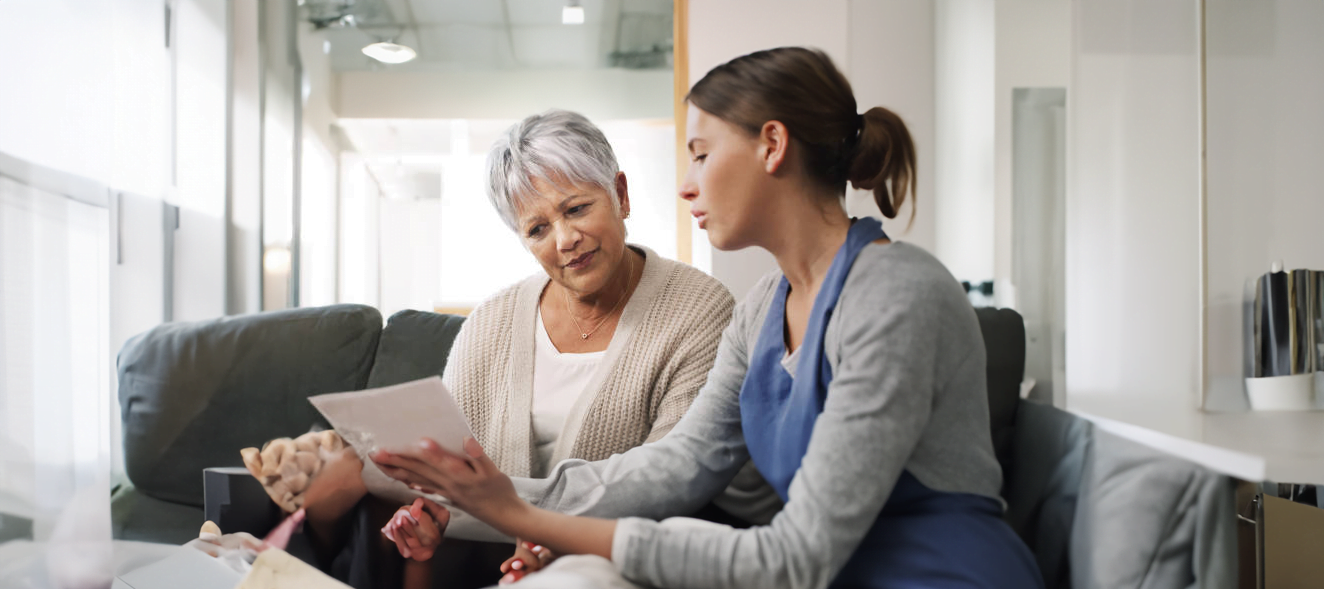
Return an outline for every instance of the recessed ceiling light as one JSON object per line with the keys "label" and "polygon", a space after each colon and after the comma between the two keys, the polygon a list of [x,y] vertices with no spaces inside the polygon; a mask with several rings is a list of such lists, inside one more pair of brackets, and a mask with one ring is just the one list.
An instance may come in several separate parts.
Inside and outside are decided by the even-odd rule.
{"label": "recessed ceiling light", "polygon": [[585,15],[583,7],[576,4],[564,6],[562,13],[562,23],[568,25],[579,25],[584,23],[585,19]]}
{"label": "recessed ceiling light", "polygon": [[417,55],[413,49],[407,46],[389,42],[377,42],[363,47],[362,52],[366,55],[381,62],[389,64],[398,64],[407,62],[413,60]]}

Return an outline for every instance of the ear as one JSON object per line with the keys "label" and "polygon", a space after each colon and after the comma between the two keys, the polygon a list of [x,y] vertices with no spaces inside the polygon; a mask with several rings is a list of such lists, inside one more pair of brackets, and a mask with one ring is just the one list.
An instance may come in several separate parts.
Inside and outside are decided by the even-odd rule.
{"label": "ear", "polygon": [[767,173],[774,174],[785,164],[790,145],[790,137],[786,126],[780,121],[773,120],[764,123],[760,130],[759,137],[759,155]]}
{"label": "ear", "polygon": [[618,199],[620,207],[620,213],[623,219],[629,216],[630,208],[630,203],[628,193],[628,184],[624,172],[618,172],[615,179],[616,187],[616,198]]}

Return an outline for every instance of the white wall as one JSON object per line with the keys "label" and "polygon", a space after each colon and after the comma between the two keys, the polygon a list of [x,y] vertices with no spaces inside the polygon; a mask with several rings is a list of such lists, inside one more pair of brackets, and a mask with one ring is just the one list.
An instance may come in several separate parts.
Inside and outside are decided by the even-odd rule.
{"label": "white wall", "polygon": [[[162,198],[169,184],[171,68],[165,37],[163,5],[159,0],[106,1],[10,0],[0,4],[0,88],[0,151],[26,161],[91,179],[112,188],[110,234],[105,232],[107,211],[99,208],[88,212],[99,220],[93,238],[83,234],[64,243],[29,249],[30,261],[51,271],[71,270],[68,295],[46,288],[48,311],[58,314],[60,305],[68,306],[68,316],[48,323],[84,326],[94,333],[77,333],[67,354],[52,358],[61,378],[36,385],[40,396],[26,420],[46,436],[44,452],[67,450],[80,465],[107,465],[115,472],[123,472],[113,358],[128,338],[159,323],[164,312]],[[49,478],[40,484],[42,504],[50,506],[67,499],[65,483]],[[61,258],[61,246],[97,252],[72,269]],[[103,532],[101,521],[89,521],[86,533],[91,540]],[[64,397],[60,382],[68,383],[87,397]],[[40,347],[52,338],[39,337],[15,343]],[[38,521],[38,536],[47,534],[51,520]],[[87,212],[67,218],[75,230]],[[90,207],[69,203],[69,212]],[[22,332],[4,334],[22,340]],[[62,360],[76,363],[60,368]]]}
{"label": "white wall", "polygon": [[338,302],[363,304],[373,306],[380,306],[380,263],[381,259],[380,224],[381,193],[376,181],[369,173],[366,165],[358,153],[347,151],[341,153],[339,165],[340,172],[339,185],[340,210],[339,225],[340,270],[338,274],[339,286]]}
{"label": "white wall", "polygon": [[1067,406],[1081,396],[1138,397],[1157,405],[1194,406],[1199,356],[1198,208],[1198,73],[1196,4],[1183,0],[1130,0],[1104,3],[1079,0],[1072,3],[1072,77],[1068,99],[1067,301],[1066,318]]}
{"label": "white wall", "polygon": [[1012,95],[1015,88],[1059,87],[1068,88],[1070,81],[1071,47],[1071,3],[1067,0],[996,0],[994,4],[995,30],[993,179],[994,183],[994,277],[998,289],[1012,279],[1012,238],[1014,229],[1012,219]]}
{"label": "white wall", "polygon": [[518,119],[554,107],[573,108],[593,120],[633,119],[668,119],[672,117],[673,76],[670,71],[641,71],[614,69],[595,70],[489,71],[462,71],[431,73],[407,72],[344,72],[339,75],[337,111],[344,118],[430,119]]}
{"label": "white wall", "polygon": [[329,57],[322,51],[324,34],[313,31],[310,24],[301,22],[299,40],[300,55],[306,84],[302,116],[303,138],[300,195],[300,306],[319,306],[336,303],[337,276],[336,221],[338,202],[338,159],[339,143],[332,130],[337,118],[333,103],[336,99],[336,76],[331,69]]}
{"label": "white wall", "polygon": [[[0,56],[0,105],[0,151],[27,161],[93,179],[124,195],[111,199],[120,208],[111,223],[122,230],[118,237],[120,263],[110,266],[110,318],[108,352],[115,355],[128,338],[161,322],[163,313],[162,200],[170,181],[170,57],[165,45],[163,5],[157,0],[110,1],[13,0],[0,4]],[[112,356],[107,358],[102,378],[110,382],[112,400],[115,394]],[[112,439],[118,440],[118,405],[111,410]],[[121,447],[117,442],[111,446],[117,470],[122,471]]]}
{"label": "white wall", "polygon": [[173,321],[201,320],[224,315],[226,306],[226,211],[227,65],[228,55],[227,26],[228,10],[226,0],[178,0],[174,5],[175,28],[173,38],[175,89],[173,190],[166,200],[180,209],[178,227],[175,231]]}
{"label": "white wall", "polygon": [[994,0],[936,0],[935,5],[934,28],[935,50],[935,172],[937,241],[935,252],[957,279],[979,282],[993,278],[994,198],[993,150],[994,118]]}
{"label": "white wall", "polygon": [[1212,0],[1207,3],[1208,280],[1207,376],[1211,409],[1244,409],[1242,390],[1242,303],[1244,282],[1268,271],[1272,262],[1281,259],[1287,269],[1306,268],[1324,271],[1324,203],[1318,171],[1324,158],[1324,39],[1324,4],[1313,0],[1283,0],[1255,3]]}
{"label": "white wall", "polygon": [[[918,161],[914,200],[908,200],[893,221],[884,221],[889,236],[935,251],[937,229],[936,224],[935,111],[934,0],[892,0],[885,2],[855,0],[849,3],[847,72],[861,112],[875,106],[885,106],[901,116],[911,133]],[[850,215],[882,218],[871,193],[847,188],[847,210]],[[916,211],[913,223],[907,230],[912,209]]]}
{"label": "white wall", "polygon": [[262,310],[286,309],[290,302],[292,286],[292,251],[294,235],[294,190],[296,169],[293,165],[297,124],[296,102],[300,95],[300,81],[295,78],[297,56],[292,51],[294,28],[290,21],[297,16],[297,8],[282,2],[261,2],[264,36],[263,41],[264,91],[262,141],[262,242],[263,246],[262,287]]}
{"label": "white wall", "polygon": [[[932,3],[922,0],[881,3],[858,0],[838,0],[815,2],[742,0],[721,2],[693,2],[689,6],[690,74],[691,86],[713,67],[751,51],[789,45],[807,45],[826,51],[851,80],[861,111],[879,104],[893,109],[906,120],[919,151],[919,207],[914,226],[908,234],[904,229],[910,211],[903,209],[898,221],[887,222],[886,228],[893,237],[914,242],[931,250],[935,244],[937,203],[933,200],[934,172],[932,166],[934,145]],[[711,258],[711,270],[739,299],[763,275],[777,267],[768,252],[755,248],[734,252],[712,251],[695,227],[695,262]],[[851,214],[877,213],[868,195],[851,192],[847,204]]]}
{"label": "white wall", "polygon": [[226,314],[231,315],[261,311],[261,189],[261,79],[262,73],[259,50],[259,0],[231,0],[231,58],[230,135],[227,220],[228,228]]}
{"label": "white wall", "polygon": [[[993,167],[993,274],[996,306],[1016,308],[1025,320],[1027,344],[1025,377],[1036,381],[1033,398],[1052,401],[1060,407],[1065,401],[1065,296],[1064,259],[1065,151],[1065,104],[1049,109],[1044,101],[1052,95],[1037,89],[1020,106],[1012,100],[1017,89],[1065,88],[1069,96],[1071,52],[1071,3],[1067,0],[997,0],[994,5],[995,33]],[[1019,106],[1023,120],[1017,121],[1013,114]],[[1013,152],[1024,161],[1013,161]],[[1013,179],[1017,170],[1025,176]],[[1016,138],[1017,130],[1027,136]],[[1019,188],[1013,193],[1013,181]]]}
{"label": "white wall", "polygon": [[[78,2],[71,0],[11,0],[0,6],[0,56],[0,79],[5,87],[0,93],[0,151],[28,161],[109,184],[116,166],[112,149],[115,137],[117,49],[124,47],[116,41],[131,32],[136,20],[131,16],[120,19],[112,1]],[[159,3],[146,3],[158,6],[155,40],[161,41]],[[135,11],[143,2],[124,7],[123,12]]]}

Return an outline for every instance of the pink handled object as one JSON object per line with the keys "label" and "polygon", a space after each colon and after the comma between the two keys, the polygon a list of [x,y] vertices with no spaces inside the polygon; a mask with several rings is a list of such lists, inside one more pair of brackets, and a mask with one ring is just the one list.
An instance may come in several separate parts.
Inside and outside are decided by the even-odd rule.
{"label": "pink handled object", "polygon": [[266,537],[264,541],[268,547],[277,548],[282,550],[286,548],[292,535],[305,518],[305,511],[301,508],[288,517],[274,528]]}

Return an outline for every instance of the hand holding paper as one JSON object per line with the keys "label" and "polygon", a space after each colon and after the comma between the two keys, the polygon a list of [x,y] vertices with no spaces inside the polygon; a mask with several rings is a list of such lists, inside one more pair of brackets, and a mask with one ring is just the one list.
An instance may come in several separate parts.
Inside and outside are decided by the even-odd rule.
{"label": "hand holding paper", "polygon": [[519,518],[524,508],[531,507],[518,496],[509,477],[502,473],[473,438],[466,438],[462,454],[449,451],[430,439],[425,438],[414,447],[398,452],[379,450],[370,456],[386,475],[408,484],[412,488],[423,492],[439,494],[449,499],[452,504],[503,532],[508,533],[503,524]]}
{"label": "hand holding paper", "polygon": [[[423,494],[385,476],[367,457],[375,451],[383,449],[390,451],[412,448],[423,438],[433,439],[442,447],[462,452],[464,439],[473,437],[465,417],[438,376],[392,386],[359,391],[319,395],[309,399],[364,461],[362,477],[367,490],[374,495],[403,503],[411,503]],[[432,499],[444,501],[443,496]]]}

